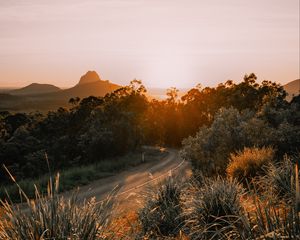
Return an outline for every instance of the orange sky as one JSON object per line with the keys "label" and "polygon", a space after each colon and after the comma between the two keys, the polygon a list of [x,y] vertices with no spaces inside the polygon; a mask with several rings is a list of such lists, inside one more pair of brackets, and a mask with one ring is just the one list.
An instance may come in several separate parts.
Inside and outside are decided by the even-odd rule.
{"label": "orange sky", "polygon": [[14,0],[6,1],[0,0],[0,87],[15,86],[24,86],[32,82],[49,83],[62,87],[75,85],[87,70],[96,70],[102,78],[120,84],[127,84],[134,78],[141,79],[147,87],[192,87],[198,83],[211,86],[228,79],[240,80],[245,73],[255,72],[261,80],[267,79],[284,83],[299,78],[299,0],[174,0],[57,0]]}

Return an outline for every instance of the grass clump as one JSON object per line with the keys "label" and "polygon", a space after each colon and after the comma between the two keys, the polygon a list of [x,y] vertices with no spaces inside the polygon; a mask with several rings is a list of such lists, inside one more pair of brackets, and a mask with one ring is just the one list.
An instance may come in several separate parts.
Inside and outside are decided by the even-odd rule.
{"label": "grass clump", "polygon": [[261,201],[257,200],[259,201],[255,201],[255,206],[254,210],[248,213],[248,218],[243,227],[239,229],[236,229],[236,232],[243,233],[244,238],[236,238],[239,239],[269,239],[267,240],[275,239],[300,239],[300,212],[296,209],[294,204],[290,205],[274,205],[273,203]]}
{"label": "grass clump", "polygon": [[[260,195],[256,192],[253,192],[255,209],[254,207],[254,211],[248,211],[247,239],[300,239],[300,200],[299,177],[299,173],[298,164],[293,164],[289,158],[286,158],[282,163],[277,166],[272,165],[270,168],[266,177],[263,181],[268,184],[264,187],[271,186],[271,196],[267,191],[262,201],[258,196]],[[283,196],[285,201],[273,201],[276,200],[281,200]],[[276,195],[273,194],[275,190]]]}
{"label": "grass clump", "polygon": [[232,179],[236,179],[241,182],[247,187],[247,184],[252,182],[253,178],[258,176],[264,174],[264,168],[271,163],[274,157],[275,152],[274,152],[273,148],[269,147],[265,147],[261,148],[253,147],[255,148],[244,148],[244,150],[230,155],[230,161],[228,166],[226,170],[228,177]]}
{"label": "grass clump", "polygon": [[286,156],[283,161],[276,164],[272,164],[267,167],[266,175],[260,178],[260,182],[263,189],[265,189],[265,192],[272,195],[268,197],[275,199],[279,201],[284,201],[290,203],[295,201],[296,195],[296,191],[297,181],[299,185],[299,170],[294,169],[296,165],[292,158]]}
{"label": "grass clump", "polygon": [[145,237],[148,239],[157,239],[161,237],[172,237],[176,236],[179,232],[182,224],[181,218],[180,218],[182,211],[180,204],[181,186],[177,183],[171,178],[169,178],[164,182],[160,184],[156,190],[150,190],[146,195],[146,201],[143,208],[139,211],[138,216],[139,221],[141,224],[141,230],[140,237]]}
{"label": "grass clump", "polygon": [[243,190],[239,184],[235,181],[230,181],[220,177],[213,179],[206,178],[203,183],[202,187],[195,186],[196,189],[192,190],[193,191],[189,196],[190,200],[186,204],[185,214],[186,216],[186,225],[190,233],[191,239],[222,239],[225,235],[230,233],[235,226],[241,226],[241,220],[243,217],[243,209],[240,203],[240,199],[243,193]]}

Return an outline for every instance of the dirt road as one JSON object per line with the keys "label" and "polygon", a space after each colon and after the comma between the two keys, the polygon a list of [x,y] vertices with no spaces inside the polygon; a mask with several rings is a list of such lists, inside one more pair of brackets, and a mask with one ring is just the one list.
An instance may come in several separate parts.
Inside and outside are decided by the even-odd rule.
{"label": "dirt road", "polygon": [[[79,188],[77,195],[79,200],[88,199],[95,196],[97,201],[101,201],[108,194],[118,185],[118,190],[116,198],[119,209],[124,209],[137,208],[140,204],[142,200],[144,191],[150,186],[152,186],[170,175],[177,177],[188,174],[190,168],[188,163],[184,161],[179,157],[178,150],[172,149],[167,149],[168,155],[162,159],[158,161],[145,163],[141,165],[120,173],[114,176],[98,180],[88,185]],[[66,198],[73,193],[70,192],[63,194]]]}

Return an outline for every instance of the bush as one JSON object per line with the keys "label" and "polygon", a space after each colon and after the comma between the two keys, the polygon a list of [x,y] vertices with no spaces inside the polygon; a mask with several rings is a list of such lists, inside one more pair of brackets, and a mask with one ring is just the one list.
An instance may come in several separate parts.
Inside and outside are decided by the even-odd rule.
{"label": "bush", "polygon": [[265,122],[255,117],[254,113],[247,111],[241,113],[237,110],[233,108],[221,109],[214,117],[214,121],[210,127],[201,127],[194,137],[189,137],[183,140],[183,147],[181,154],[184,159],[191,161],[194,170],[202,170],[205,174],[209,175],[217,173],[224,174],[225,171],[228,164],[230,153],[243,149],[244,147],[263,146],[270,145],[269,140],[272,130],[267,126]]}
{"label": "bush", "polygon": [[274,151],[271,147],[267,147],[259,148],[253,147],[255,148],[244,148],[244,150],[230,155],[230,162],[226,170],[228,177],[238,179],[236,180],[243,182],[246,186],[246,184],[251,182],[253,178],[258,176],[264,173],[264,167],[271,163],[274,157]]}
{"label": "bush", "polygon": [[191,199],[187,203],[185,212],[187,225],[190,230],[191,239],[220,239],[227,233],[231,231],[234,226],[240,226],[243,216],[243,209],[240,203],[240,199],[243,193],[243,188],[235,181],[230,181],[219,177],[214,180],[206,178],[202,187],[196,189],[196,193],[189,194]]}
{"label": "bush", "polygon": [[142,229],[141,230],[141,235],[148,238],[152,239],[156,239],[163,236],[175,236],[178,234],[182,224],[181,217],[180,219],[181,211],[180,200],[181,186],[172,179],[170,178],[163,183],[159,186],[157,190],[152,190],[147,193],[146,202],[143,207],[138,214]]}
{"label": "bush", "polygon": [[65,199],[57,195],[59,181],[57,177],[55,187],[50,178],[48,189],[48,195],[42,196],[36,187],[36,197],[33,202],[29,199],[22,189],[19,189],[26,200],[26,205],[20,209],[19,206],[12,205],[6,201],[1,201],[4,211],[3,215],[7,217],[0,222],[0,238],[9,240],[26,239],[30,240],[41,239],[70,239],[75,240],[84,239],[88,240],[103,239],[107,239],[104,235],[108,225],[112,207],[112,197],[110,196],[101,202],[96,203],[94,198],[87,202],[81,203],[74,196],[70,199]]}

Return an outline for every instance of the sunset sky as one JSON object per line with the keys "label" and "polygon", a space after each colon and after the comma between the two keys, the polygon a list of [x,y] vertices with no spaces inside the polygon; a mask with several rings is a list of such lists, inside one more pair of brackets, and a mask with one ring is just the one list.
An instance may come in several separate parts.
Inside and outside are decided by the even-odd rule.
{"label": "sunset sky", "polygon": [[96,70],[102,78],[120,84],[127,84],[134,78],[141,79],[147,87],[167,87],[174,86],[182,88],[192,87],[198,83],[211,86],[228,79],[239,81],[245,73],[255,72],[261,80],[266,79],[285,83],[299,78],[300,73],[299,46],[299,0],[161,0],[50,0],[0,0],[0,87],[24,86],[32,82],[51,83],[61,87],[68,87],[76,84],[84,73],[89,70]]}

